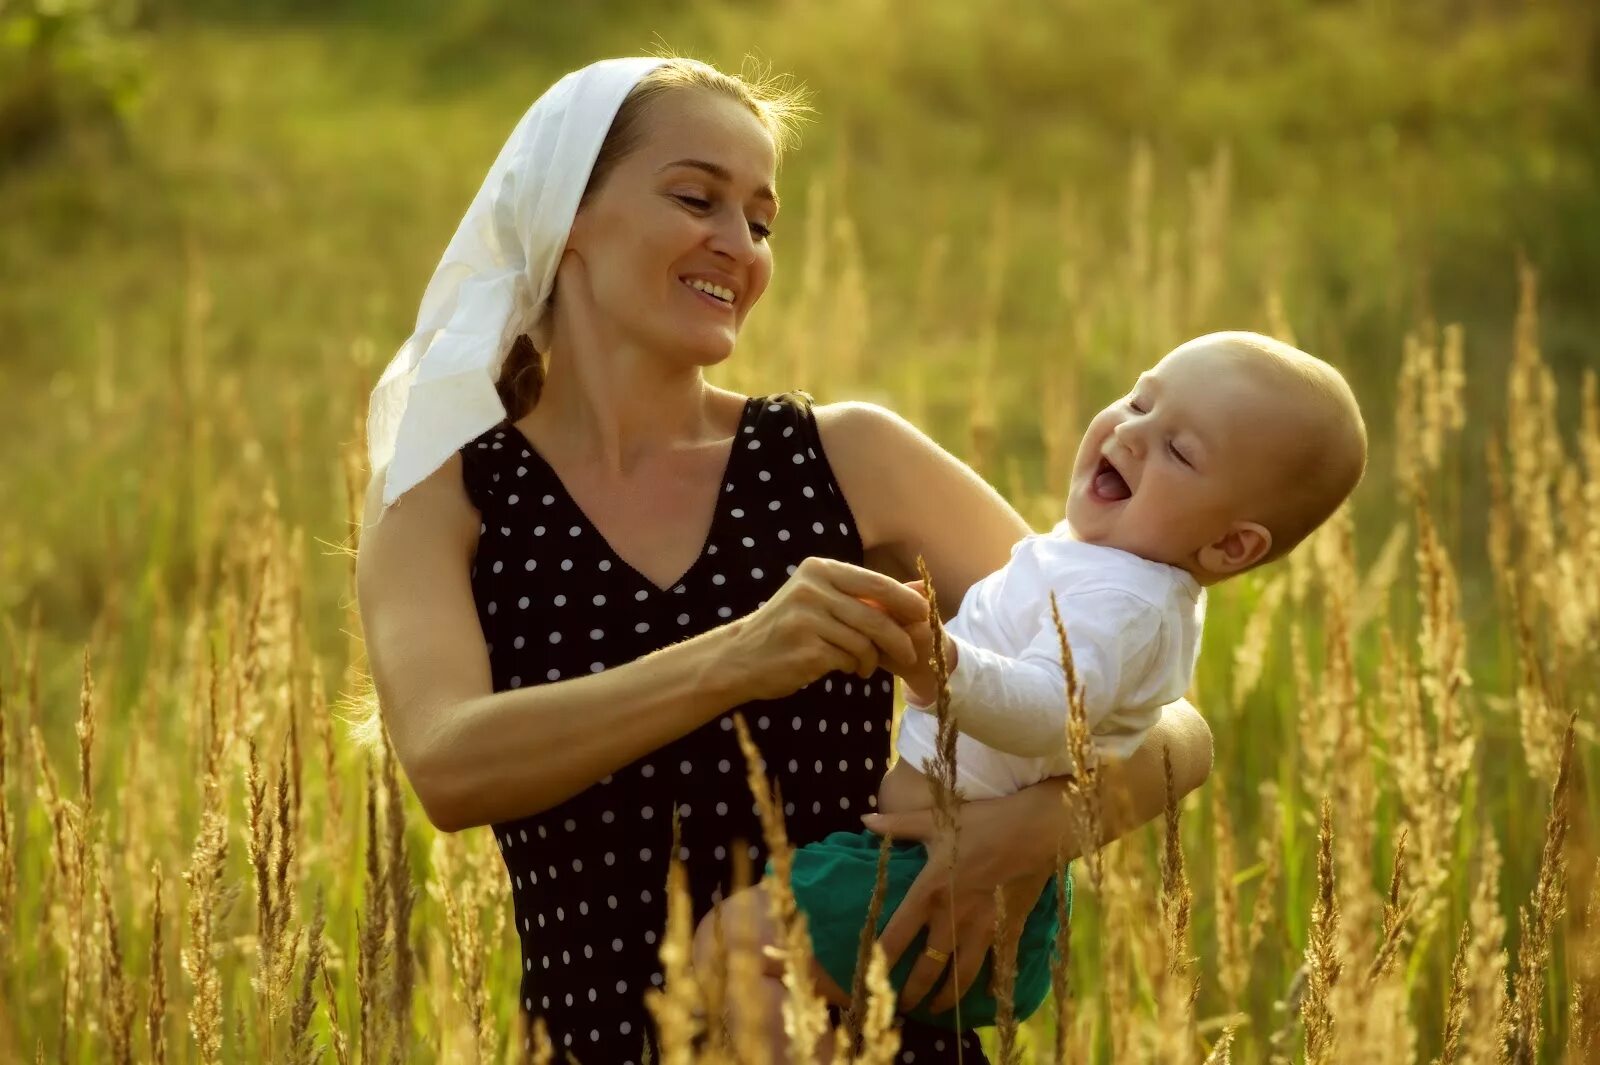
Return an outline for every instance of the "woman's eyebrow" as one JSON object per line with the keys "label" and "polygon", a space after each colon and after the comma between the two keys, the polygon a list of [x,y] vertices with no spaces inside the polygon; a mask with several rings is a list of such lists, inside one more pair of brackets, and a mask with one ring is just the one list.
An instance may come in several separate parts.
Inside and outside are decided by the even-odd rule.
{"label": "woman's eyebrow", "polygon": [[[698,159],[686,158],[667,163],[658,169],[657,173],[676,167],[685,167],[699,170],[724,182],[731,182],[734,176],[727,168],[715,163]],[[779,199],[770,187],[762,186],[753,193],[757,198],[770,203],[776,209],[779,205]]]}

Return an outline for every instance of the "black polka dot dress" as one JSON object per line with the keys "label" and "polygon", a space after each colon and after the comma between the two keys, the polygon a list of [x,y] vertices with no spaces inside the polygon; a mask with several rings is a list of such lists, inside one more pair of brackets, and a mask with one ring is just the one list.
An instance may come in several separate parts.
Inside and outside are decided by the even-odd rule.
{"label": "black polka dot dress", "polygon": [[[470,578],[497,691],[559,681],[615,667],[757,609],[809,555],[862,563],[863,545],[819,442],[808,396],[797,393],[747,399],[706,543],[688,570],[668,588],[655,585],[616,555],[565,491],[556,474],[508,419],[462,447],[465,488],[483,518]],[[729,887],[733,848],[743,848],[758,875],[767,855],[729,712],[630,764],[547,812],[492,826],[510,878],[522,967],[519,999],[529,1021],[542,1014],[557,1048],[586,1064],[639,1065],[652,1032],[643,994],[663,981],[658,938],[665,924],[665,886],[674,809],[697,922]],[[882,670],[867,680],[835,673],[785,698],[745,704],[741,710],[784,797],[788,832],[797,845],[860,826],[859,815],[870,810],[889,749],[893,678]],[[903,1031],[902,1062],[954,1061],[958,1039],[966,1062],[985,1061],[976,1038],[912,1024]]]}

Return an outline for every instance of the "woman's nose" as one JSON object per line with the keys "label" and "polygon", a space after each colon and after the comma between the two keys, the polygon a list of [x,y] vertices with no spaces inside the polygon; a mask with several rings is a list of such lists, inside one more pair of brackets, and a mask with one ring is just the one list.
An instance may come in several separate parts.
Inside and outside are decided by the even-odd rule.
{"label": "woman's nose", "polygon": [[753,260],[756,252],[756,244],[748,222],[739,210],[720,213],[713,222],[712,231],[707,243],[712,250],[728,256],[741,263],[747,263]]}

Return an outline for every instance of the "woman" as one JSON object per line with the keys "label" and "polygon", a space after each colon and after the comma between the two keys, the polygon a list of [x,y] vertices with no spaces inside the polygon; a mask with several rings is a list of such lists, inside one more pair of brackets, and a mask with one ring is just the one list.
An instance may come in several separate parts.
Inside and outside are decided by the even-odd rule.
{"label": "woman", "polygon": [[[360,606],[377,696],[398,757],[432,822],[445,832],[492,824],[510,875],[523,964],[521,1007],[545,1019],[554,1040],[587,1062],[640,1062],[649,1032],[642,992],[661,981],[657,949],[674,812],[697,919],[728,884],[733,860],[765,860],[730,717],[741,710],[783,792],[791,837],[800,843],[861,823],[889,748],[892,676],[926,654],[926,603],[902,583],[920,553],[947,605],[1002,562],[1028,527],[989,486],[900,418],[862,403],[813,408],[804,396],[745,397],[708,386],[701,370],[731,356],[740,327],[772,276],[768,234],[779,208],[774,183],[792,98],[685,60],[610,60],[568,75],[529,110],[493,167],[424,296],[417,329],[375,388],[369,431],[374,472],[357,566]],[[899,909],[882,939],[893,960],[925,925],[931,936],[905,993],[953,1002],[977,967],[941,959],[980,959],[990,944],[995,884],[1031,905],[1052,871],[1057,847],[1078,855],[1056,781],[998,801],[966,805],[955,879],[930,873]],[[1105,774],[1132,795],[1111,836],[1153,817],[1162,807],[1161,746],[1170,746],[1180,789],[1197,787],[1209,769],[1209,735],[1191,707],[1171,707],[1138,756]],[[907,1025],[901,1060],[955,1060],[949,1034]],[[870,828],[931,840],[931,825],[909,817]],[[971,1033],[962,1037],[965,1061],[984,1060]]]}

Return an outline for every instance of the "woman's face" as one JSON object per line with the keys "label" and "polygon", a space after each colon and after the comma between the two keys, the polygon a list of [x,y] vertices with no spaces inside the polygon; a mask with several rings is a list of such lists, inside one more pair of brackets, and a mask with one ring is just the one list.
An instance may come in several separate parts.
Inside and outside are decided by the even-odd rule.
{"label": "woman's face", "polygon": [[579,212],[570,235],[558,280],[559,300],[605,341],[628,344],[687,365],[712,365],[729,356],[746,315],[765,290],[773,267],[767,236],[777,211],[774,142],[755,115],[737,102],[707,90],[678,89],[656,98],[641,117],[645,131],[636,149],[617,163]]}

